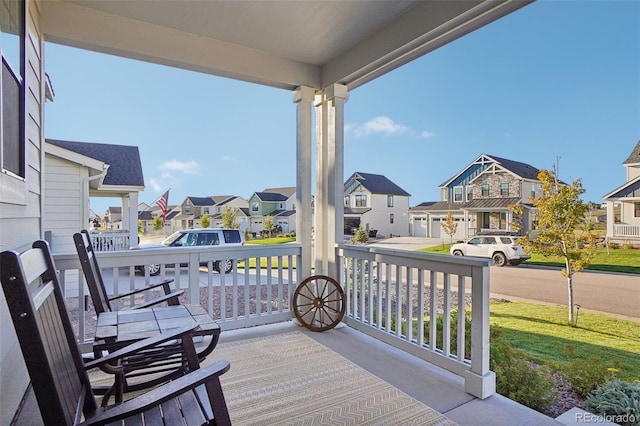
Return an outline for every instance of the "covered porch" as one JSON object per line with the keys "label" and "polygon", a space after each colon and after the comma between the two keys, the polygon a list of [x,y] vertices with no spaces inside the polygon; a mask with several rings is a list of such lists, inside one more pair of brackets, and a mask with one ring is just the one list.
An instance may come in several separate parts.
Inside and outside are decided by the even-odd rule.
{"label": "covered porch", "polygon": [[[556,421],[495,393],[495,379],[488,367],[488,321],[489,267],[487,261],[365,246],[339,245],[335,252],[339,267],[340,282],[344,283],[347,305],[344,322],[334,329],[323,332],[308,331],[292,319],[291,296],[299,280],[295,267],[301,259],[302,248],[297,243],[268,247],[161,249],[140,251],[137,257],[126,251],[101,252],[99,259],[107,285],[114,294],[144,285],[153,278],[134,274],[134,265],[148,262],[163,262],[162,277],[175,278],[174,287],[186,289],[185,302],[202,303],[223,329],[219,346],[203,363],[212,362],[224,355],[225,344],[239,344],[262,338],[274,339],[294,333],[300,333],[380,379],[393,388],[460,425],[531,425],[558,424]],[[70,254],[57,254],[55,258],[71,317],[77,331],[80,344],[90,351],[96,317],[83,285],[75,284],[81,272],[77,256]],[[18,424],[38,424],[38,413],[33,396],[29,395],[22,408]],[[219,259],[234,259],[234,269],[229,275],[213,273],[211,264]],[[261,372],[262,365],[237,366],[242,375],[257,377]],[[328,410],[340,410],[341,398],[338,394],[335,400],[313,404]],[[470,317],[451,315],[457,310],[471,310]],[[167,262],[188,263],[188,267],[172,268]],[[275,350],[286,354],[288,347],[283,347]],[[232,400],[231,411],[233,420],[233,404],[243,405]],[[443,321],[429,321],[439,315]],[[199,265],[208,261],[207,267]]]}

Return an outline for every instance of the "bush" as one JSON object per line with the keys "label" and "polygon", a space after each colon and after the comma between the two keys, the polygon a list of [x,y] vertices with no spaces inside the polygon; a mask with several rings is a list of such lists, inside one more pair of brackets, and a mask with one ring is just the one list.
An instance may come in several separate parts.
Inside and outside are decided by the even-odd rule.
{"label": "bush", "polygon": [[571,386],[580,396],[585,397],[592,391],[612,378],[620,363],[613,362],[613,365],[607,365],[600,357],[591,357],[586,360],[578,358],[575,345],[566,345],[563,352],[569,360],[569,364],[559,367],[559,369]]}
{"label": "bush", "polygon": [[360,227],[355,233],[353,240],[358,243],[363,243],[368,241],[368,234],[365,230]]}
{"label": "bush", "polygon": [[601,415],[606,419],[625,426],[640,425],[640,383],[631,383],[617,379],[613,379],[605,384],[600,386],[588,395],[585,402],[585,408],[595,414]]}
{"label": "bush", "polygon": [[559,396],[549,368],[544,366],[535,366],[527,360],[525,353],[514,348],[507,342],[500,338],[501,331],[499,327],[494,325],[491,329],[490,368],[496,375],[496,392],[537,411],[543,411],[555,403]]}

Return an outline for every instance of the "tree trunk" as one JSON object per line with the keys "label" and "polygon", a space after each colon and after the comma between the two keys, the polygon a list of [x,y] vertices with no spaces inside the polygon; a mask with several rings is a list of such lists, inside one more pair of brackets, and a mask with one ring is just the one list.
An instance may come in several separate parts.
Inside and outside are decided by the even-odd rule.
{"label": "tree trunk", "polygon": [[573,283],[572,279],[573,273],[573,269],[572,271],[571,265],[568,259],[566,259],[567,282],[568,288],[568,296],[569,322],[573,327],[574,323],[574,302]]}

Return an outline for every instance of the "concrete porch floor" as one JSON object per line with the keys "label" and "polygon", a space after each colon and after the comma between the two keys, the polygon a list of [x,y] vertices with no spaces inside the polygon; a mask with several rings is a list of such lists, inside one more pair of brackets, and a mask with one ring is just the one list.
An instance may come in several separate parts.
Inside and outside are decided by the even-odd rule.
{"label": "concrete porch floor", "polygon": [[510,426],[514,425],[527,426],[562,425],[558,421],[497,394],[484,400],[476,398],[464,391],[463,379],[449,372],[368,336],[347,326],[341,326],[326,332],[313,332],[292,322],[271,325],[222,332],[220,343],[295,331],[300,331],[320,343],[371,373],[379,377],[415,399],[436,410],[462,426]]}
{"label": "concrete porch floor", "polygon": [[[527,426],[562,425],[558,421],[497,394],[484,400],[480,400],[465,392],[462,378],[383,343],[347,326],[340,326],[330,331],[319,333],[310,331],[290,321],[282,323],[222,332],[220,343],[235,341],[295,331],[301,331],[311,338],[375,375],[417,400],[436,410],[462,426],[510,426],[514,425]],[[38,425],[42,423],[32,391],[24,403],[16,425]]]}

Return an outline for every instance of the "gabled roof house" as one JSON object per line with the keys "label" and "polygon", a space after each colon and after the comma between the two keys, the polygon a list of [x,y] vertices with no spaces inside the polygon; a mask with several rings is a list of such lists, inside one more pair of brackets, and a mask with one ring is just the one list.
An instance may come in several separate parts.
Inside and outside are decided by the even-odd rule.
{"label": "gabled roof house", "polygon": [[[638,141],[627,159],[622,163],[626,170],[626,182],[603,197],[606,204],[607,212],[607,239],[621,241],[631,241],[636,244],[640,244],[640,141]],[[615,221],[614,207],[617,202],[620,207],[620,213],[619,222]]]}
{"label": "gabled roof house", "polygon": [[267,216],[271,216],[278,232],[286,233],[295,231],[296,227],[296,187],[281,187],[279,188],[267,188],[262,191],[253,193],[249,200],[249,231],[253,234],[257,234],[263,231],[263,219]]}
{"label": "gabled roof house", "polygon": [[360,226],[372,236],[409,236],[409,223],[407,213],[409,206],[410,194],[385,176],[377,174],[358,172],[354,172],[344,183],[344,232],[347,236],[354,233]]}
{"label": "gabled roof house", "polygon": [[[525,233],[535,227],[535,215],[532,200],[541,195],[541,185],[537,178],[539,169],[525,163],[483,153],[463,169],[440,185],[441,200],[437,202],[423,203],[409,210],[412,235],[436,238],[445,236],[440,225],[450,212],[458,224],[454,238],[465,239],[482,232],[499,231]],[[524,208],[523,215],[515,215],[509,207],[521,204]],[[521,227],[516,230],[515,223]]]}
{"label": "gabled roof house", "polygon": [[113,197],[122,199],[122,207],[115,207],[119,210],[116,218],[106,215],[118,222],[117,229],[127,231],[130,241],[137,245],[137,221],[138,193],[145,188],[141,162],[138,147],[121,145],[46,139],[45,144],[45,182],[48,190],[45,195],[44,214],[44,227],[54,252],[75,251],[72,237],[74,232],[90,227],[89,219],[90,197]]}

